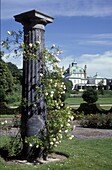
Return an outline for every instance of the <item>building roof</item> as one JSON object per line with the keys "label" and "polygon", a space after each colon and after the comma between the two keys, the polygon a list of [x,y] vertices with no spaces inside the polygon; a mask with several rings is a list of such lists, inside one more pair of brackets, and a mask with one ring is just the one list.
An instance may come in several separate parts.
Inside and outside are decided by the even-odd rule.
{"label": "building roof", "polygon": [[93,77],[93,78],[98,79],[104,79],[104,77],[99,76],[97,72]]}
{"label": "building roof", "polygon": [[69,69],[73,72],[72,73],[76,74],[77,73],[84,73],[84,69],[80,67],[76,66],[74,66]]}
{"label": "building roof", "polygon": [[84,69],[76,65],[78,64],[75,62],[73,62],[70,66],[70,72],[74,73],[72,74],[80,73],[84,73]]}

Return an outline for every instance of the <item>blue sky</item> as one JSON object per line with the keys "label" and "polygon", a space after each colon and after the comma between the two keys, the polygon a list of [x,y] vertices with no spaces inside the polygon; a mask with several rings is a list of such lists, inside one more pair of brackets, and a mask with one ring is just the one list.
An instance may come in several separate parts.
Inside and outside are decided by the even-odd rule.
{"label": "blue sky", "polygon": [[[13,16],[18,14],[24,12],[35,9],[42,12],[54,17],[54,22],[46,26],[45,39],[46,47],[50,48],[53,44],[57,44],[63,52],[60,57],[61,61],[60,65],[67,68],[69,64],[75,60],[79,65],[79,66],[84,67],[85,63],[87,66],[87,74],[92,76],[96,74],[96,72],[101,76],[109,78],[112,78],[112,0],[21,0],[17,1],[13,0],[1,0],[1,26],[2,40],[6,35],[8,30],[17,30],[22,29],[22,25],[14,21]],[[10,58],[11,61],[17,64],[17,66],[21,67],[22,63],[20,59],[14,59]]]}

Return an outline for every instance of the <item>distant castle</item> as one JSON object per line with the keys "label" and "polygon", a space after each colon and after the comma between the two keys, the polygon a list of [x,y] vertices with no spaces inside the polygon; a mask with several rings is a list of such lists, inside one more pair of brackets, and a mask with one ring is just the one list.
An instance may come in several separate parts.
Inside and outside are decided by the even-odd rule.
{"label": "distant castle", "polygon": [[101,77],[96,73],[96,75],[92,77],[88,77],[87,74],[87,67],[85,64],[84,68],[79,67],[77,64],[77,62],[74,62],[70,64],[68,69],[67,69],[65,74],[65,78],[70,79],[68,80],[72,81],[73,85],[73,90],[78,90],[82,91],[83,90],[87,87],[95,87],[93,88],[97,89],[102,85],[104,89],[108,89],[112,90],[112,79],[111,82],[110,87],[108,83],[111,80],[109,80],[105,78]]}

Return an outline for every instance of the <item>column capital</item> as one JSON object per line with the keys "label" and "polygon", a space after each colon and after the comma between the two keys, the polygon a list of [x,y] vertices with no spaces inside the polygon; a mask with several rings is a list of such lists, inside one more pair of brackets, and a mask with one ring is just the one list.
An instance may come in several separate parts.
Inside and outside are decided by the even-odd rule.
{"label": "column capital", "polygon": [[15,20],[15,21],[20,22],[23,26],[27,27],[27,26],[32,28],[39,24],[39,25],[43,25],[44,26],[48,24],[53,22],[54,18],[50,16],[47,15],[35,10],[30,10],[32,11],[25,12],[14,16]]}

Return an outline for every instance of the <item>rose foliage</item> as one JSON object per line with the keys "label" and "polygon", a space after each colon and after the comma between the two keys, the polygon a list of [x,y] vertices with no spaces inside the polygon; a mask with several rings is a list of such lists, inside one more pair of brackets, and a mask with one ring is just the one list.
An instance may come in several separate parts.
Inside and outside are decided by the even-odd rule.
{"label": "rose foliage", "polygon": [[[43,52],[43,56],[42,60],[44,67],[43,66],[44,69],[41,74],[40,72],[41,82],[44,88],[44,92],[37,84],[36,89],[40,95],[41,97],[41,93],[44,93],[44,95],[46,103],[47,114],[46,127],[46,133],[43,132],[43,134],[41,137],[37,136],[26,137],[26,144],[27,142],[31,148],[35,142],[36,148],[40,147],[45,149],[47,153],[48,153],[61,142],[64,135],[65,136],[66,135],[69,139],[73,139],[73,135],[69,135],[72,128],[71,123],[73,119],[73,117],[69,107],[65,105],[64,101],[62,99],[62,95],[66,92],[66,88],[67,88],[62,80],[63,78],[64,70],[58,66],[59,61],[61,60],[57,57],[63,52],[59,50],[59,48],[54,45],[53,44],[49,51],[46,47]],[[39,48],[40,43],[38,42],[34,44],[29,43],[31,44],[28,45],[24,44],[21,40],[22,34],[20,30],[18,33],[14,32],[10,32],[8,31],[9,36],[13,38],[13,44],[15,43],[15,49],[13,45],[13,49],[15,55],[22,55],[19,53],[24,53],[24,57],[26,53],[30,55],[26,55],[25,59],[29,59],[33,60],[37,57],[35,52],[37,48]],[[5,46],[8,51],[12,45],[9,45],[9,39],[6,40],[8,41],[4,41],[1,43],[4,48]],[[35,100],[35,104],[33,103],[36,108],[36,102],[39,102]],[[29,56],[29,58],[26,57]]]}

